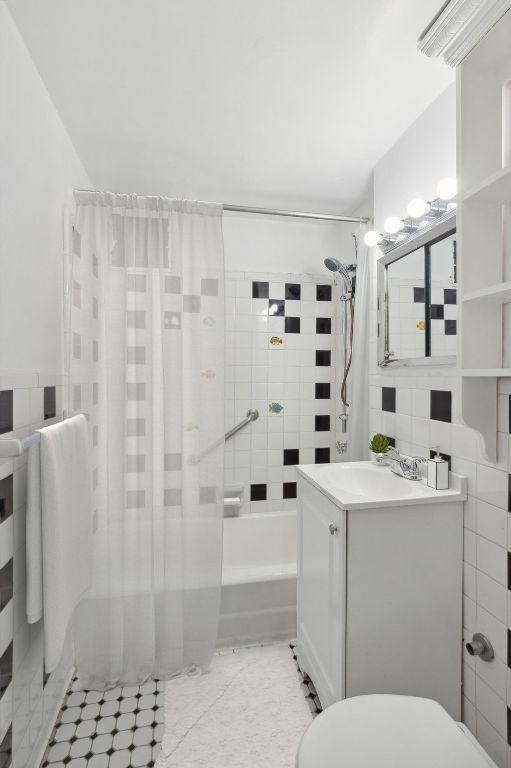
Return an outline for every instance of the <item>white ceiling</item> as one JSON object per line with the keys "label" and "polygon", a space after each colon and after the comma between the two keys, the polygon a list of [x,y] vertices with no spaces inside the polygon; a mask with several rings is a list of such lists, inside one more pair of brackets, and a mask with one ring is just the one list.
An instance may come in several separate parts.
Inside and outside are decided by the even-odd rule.
{"label": "white ceiling", "polygon": [[350,212],[365,198],[373,166],[414,119],[453,80],[453,72],[439,60],[427,59],[416,52],[416,38],[441,6],[442,0],[122,0],[8,0],[8,5],[91,178],[98,188],[269,206]]}

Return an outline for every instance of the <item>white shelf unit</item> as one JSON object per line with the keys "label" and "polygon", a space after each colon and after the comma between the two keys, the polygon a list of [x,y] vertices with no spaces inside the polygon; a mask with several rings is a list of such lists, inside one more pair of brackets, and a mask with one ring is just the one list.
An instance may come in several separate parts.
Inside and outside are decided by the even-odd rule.
{"label": "white shelf unit", "polygon": [[511,13],[507,12],[458,67],[458,172],[461,183],[457,221],[459,253],[459,295],[459,352],[461,375],[461,411],[463,421],[481,434],[487,459],[497,461],[497,394],[499,377],[511,377],[511,255],[511,89],[509,85],[511,81]]}

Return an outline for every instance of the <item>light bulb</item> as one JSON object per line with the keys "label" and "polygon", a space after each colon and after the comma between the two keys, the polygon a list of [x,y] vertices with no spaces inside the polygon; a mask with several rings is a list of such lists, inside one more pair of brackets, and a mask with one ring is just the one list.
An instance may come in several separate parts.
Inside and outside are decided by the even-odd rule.
{"label": "light bulb", "polygon": [[374,230],[370,230],[365,233],[364,237],[364,241],[367,246],[372,247],[376,245],[381,242],[382,238],[381,234]]}
{"label": "light bulb", "polygon": [[407,212],[410,217],[414,219],[422,218],[426,214],[427,214],[430,208],[430,204],[422,198],[416,198],[411,200],[407,207]]}
{"label": "light bulb", "polygon": [[384,222],[384,231],[390,234],[395,234],[400,231],[403,227],[403,221],[397,217],[393,216],[389,216]]}
{"label": "light bulb", "polygon": [[439,182],[436,189],[436,193],[439,198],[443,200],[450,200],[456,196],[457,192],[457,183],[455,178],[447,177]]}

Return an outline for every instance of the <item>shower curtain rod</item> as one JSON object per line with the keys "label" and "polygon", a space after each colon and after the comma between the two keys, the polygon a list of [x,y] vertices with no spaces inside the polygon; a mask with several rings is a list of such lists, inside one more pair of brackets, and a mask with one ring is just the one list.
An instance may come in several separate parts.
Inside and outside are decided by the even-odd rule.
{"label": "shower curtain rod", "polygon": [[[267,208],[263,207],[244,206],[233,204],[223,204],[223,209],[227,211],[266,215],[322,220],[363,224],[367,223],[371,220],[366,217],[355,217],[342,215],[306,212]],[[78,189],[74,191],[79,193],[83,192],[86,193],[95,192],[99,190],[90,190]]]}

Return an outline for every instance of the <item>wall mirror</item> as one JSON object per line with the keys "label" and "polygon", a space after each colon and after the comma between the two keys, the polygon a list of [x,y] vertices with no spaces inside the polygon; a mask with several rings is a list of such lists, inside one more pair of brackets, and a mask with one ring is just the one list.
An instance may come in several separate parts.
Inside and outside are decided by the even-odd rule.
{"label": "wall mirror", "polygon": [[457,335],[457,267],[455,217],[451,216],[432,227],[420,228],[417,232],[391,247],[378,261],[378,358],[380,366],[433,365],[454,365],[456,361]]}

